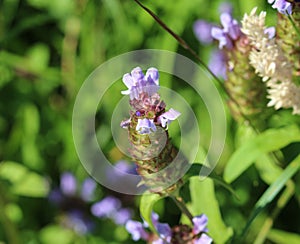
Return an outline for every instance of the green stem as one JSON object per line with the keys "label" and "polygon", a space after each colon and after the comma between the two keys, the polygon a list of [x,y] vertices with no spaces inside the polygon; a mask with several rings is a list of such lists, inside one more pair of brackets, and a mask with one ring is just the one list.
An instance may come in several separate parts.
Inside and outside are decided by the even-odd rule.
{"label": "green stem", "polygon": [[193,223],[192,218],[193,220],[193,216],[190,212],[186,206],[186,205],[182,198],[178,196],[170,196],[175,203],[182,212],[183,213],[188,217],[191,222],[192,223]]}
{"label": "green stem", "polygon": [[286,188],[278,200],[277,203],[276,207],[272,213],[265,221],[254,243],[255,244],[261,244],[265,243],[265,238],[266,240],[269,231],[272,227],[275,219],[277,218],[283,208],[294,194],[295,187],[293,182],[291,180],[287,182],[286,187]]}
{"label": "green stem", "polygon": [[9,244],[20,244],[20,242],[17,228],[16,227],[6,214],[5,212],[5,208],[6,202],[4,198],[4,196],[1,185],[0,186],[0,222],[2,222],[2,225],[5,231],[6,236]]}
{"label": "green stem", "polygon": [[288,17],[288,18],[292,25],[300,40],[300,30],[298,29],[296,24],[291,15],[290,15],[286,13]]}

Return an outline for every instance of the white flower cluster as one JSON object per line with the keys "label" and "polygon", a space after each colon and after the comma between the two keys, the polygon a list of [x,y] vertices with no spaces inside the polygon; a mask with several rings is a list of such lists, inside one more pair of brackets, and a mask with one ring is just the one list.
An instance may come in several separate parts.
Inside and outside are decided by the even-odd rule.
{"label": "white flower cluster", "polygon": [[256,13],[257,8],[254,8],[249,15],[245,14],[242,23],[242,32],[248,37],[253,48],[249,56],[250,63],[255,69],[258,74],[266,84],[268,88],[268,97],[270,101],[267,106],[273,106],[277,109],[282,108],[293,108],[293,114],[300,114],[300,87],[296,86],[292,81],[293,66],[292,65],[285,56],[281,48],[276,44],[276,40],[265,25],[265,20],[266,12],[261,12],[258,16]]}

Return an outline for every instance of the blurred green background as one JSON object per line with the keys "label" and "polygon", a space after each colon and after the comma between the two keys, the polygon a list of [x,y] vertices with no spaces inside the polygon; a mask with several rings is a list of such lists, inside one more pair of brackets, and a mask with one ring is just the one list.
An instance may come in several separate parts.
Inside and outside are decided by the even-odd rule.
{"label": "blurred green background", "polygon": [[[0,5],[0,165],[0,242],[11,243],[133,243],[123,226],[117,226],[109,220],[94,219],[97,227],[95,231],[86,235],[79,235],[59,224],[61,211],[46,200],[50,189],[59,185],[60,174],[65,171],[72,171],[80,182],[88,176],[78,159],[74,146],[72,134],[72,111],[76,95],[81,85],[91,72],[102,63],[117,55],[134,50],[146,48],[169,50],[190,56],[178,43],[132,0],[1,0]],[[212,46],[205,46],[199,43],[193,33],[193,23],[198,19],[219,23],[219,6],[223,1],[148,0],[142,2],[158,15],[168,26],[187,41],[207,64]],[[226,190],[217,188],[217,197],[225,223],[236,231],[245,224],[253,206],[267,186],[252,166],[242,178],[235,182],[234,186],[240,197],[240,202],[233,198]],[[169,82],[166,86],[179,88],[183,95],[194,108],[201,121],[199,125],[204,137],[202,146],[205,151],[209,145],[209,120],[207,112],[202,103],[196,100],[188,88]],[[221,173],[228,158],[239,143],[239,136],[247,133],[246,129],[239,129],[227,111],[228,117],[227,145],[215,172]],[[275,227],[291,232],[300,232],[299,201],[292,199]],[[255,6],[269,11],[268,20],[270,24],[276,23],[274,10],[264,1],[239,1],[229,1],[233,6],[234,17],[239,20]],[[155,208],[170,225],[178,223],[180,215],[176,206],[167,200],[167,203],[160,201]],[[109,131],[99,127],[97,133],[110,159],[116,161],[122,157],[114,146]],[[97,192],[97,200],[108,194],[116,194],[98,185]],[[99,123],[108,124],[110,120],[103,110],[96,118]],[[136,214],[135,218],[139,220],[138,199],[129,201]],[[122,83],[111,91],[119,95]],[[113,110],[106,101],[107,115]],[[175,141],[181,139],[173,131]],[[258,219],[254,232],[261,224]],[[122,96],[110,98],[116,100]],[[286,120],[292,119],[288,114]]]}

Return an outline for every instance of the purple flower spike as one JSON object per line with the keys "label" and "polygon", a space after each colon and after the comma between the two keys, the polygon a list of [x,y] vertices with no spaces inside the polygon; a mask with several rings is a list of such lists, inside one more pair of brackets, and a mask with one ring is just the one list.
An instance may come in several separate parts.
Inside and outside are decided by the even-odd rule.
{"label": "purple flower spike", "polygon": [[212,24],[203,20],[199,20],[195,22],[193,28],[195,35],[197,38],[201,43],[208,44],[212,43],[213,39],[213,38],[211,35],[211,30],[213,26]]}
{"label": "purple flower spike", "polygon": [[206,227],[208,220],[207,216],[203,214],[198,216],[197,216],[192,219],[194,225],[193,230],[194,233],[197,234],[201,233],[202,232],[206,232],[208,231]]}
{"label": "purple flower spike", "polygon": [[281,13],[282,14],[286,14],[291,15],[292,13],[292,4],[289,2],[285,0],[268,0],[269,5],[270,4],[274,4],[272,6],[273,8],[279,10],[277,11]]}
{"label": "purple flower spike", "polygon": [[142,119],[138,119],[138,124],[137,122],[136,130],[141,134],[151,134],[149,133],[154,132],[156,131],[156,127],[153,121],[153,119],[149,119],[146,118]]}
{"label": "purple flower spike", "polygon": [[75,195],[76,193],[77,187],[77,183],[75,178],[74,175],[68,172],[62,175],[60,181],[60,187],[63,194],[68,195]]}
{"label": "purple flower spike", "polygon": [[117,211],[113,214],[112,218],[116,224],[120,225],[124,225],[132,216],[132,212],[131,210],[126,208],[123,208]]}
{"label": "purple flower spike", "polygon": [[202,234],[201,234],[200,238],[193,243],[195,244],[211,244],[213,240],[213,239],[204,233]]}
{"label": "purple flower spike", "polygon": [[164,127],[165,127],[180,116],[181,114],[181,113],[171,108],[170,110],[164,113],[158,117],[158,122],[160,122],[163,128]]}
{"label": "purple flower spike", "polygon": [[90,178],[86,178],[88,179],[85,179],[82,185],[81,194],[82,199],[88,202],[92,200],[93,200],[96,187],[96,182],[92,179]]}
{"label": "purple flower spike", "polygon": [[143,226],[140,222],[132,220],[128,220],[126,223],[125,227],[128,232],[132,235],[132,239],[135,241],[137,241],[141,239],[146,240],[149,238],[149,235],[145,230]]}
{"label": "purple flower spike", "polygon": [[105,217],[109,217],[116,211],[121,208],[121,202],[117,198],[110,196],[107,197],[103,199],[103,200],[92,205],[91,210],[92,214],[95,216],[100,218]]}

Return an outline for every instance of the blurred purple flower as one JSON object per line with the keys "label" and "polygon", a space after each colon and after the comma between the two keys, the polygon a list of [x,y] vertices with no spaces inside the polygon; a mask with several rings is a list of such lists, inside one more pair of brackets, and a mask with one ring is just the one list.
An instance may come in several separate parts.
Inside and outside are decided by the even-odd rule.
{"label": "blurred purple flower", "polygon": [[118,225],[124,225],[132,216],[132,210],[127,208],[122,208],[115,212],[112,216],[113,221]]}
{"label": "blurred purple flower", "polygon": [[72,229],[79,234],[83,235],[89,232],[93,229],[94,225],[95,224],[80,211],[72,211],[67,213],[66,214],[63,218],[62,223],[62,224],[66,226],[67,228]]}
{"label": "blurred purple flower", "polygon": [[292,13],[292,4],[289,2],[285,0],[268,0],[269,5],[270,4],[274,4],[272,6],[273,8],[279,10],[277,11],[281,13],[282,14],[291,15]]}
{"label": "blurred purple flower", "polygon": [[96,187],[96,183],[93,179],[89,178],[88,178],[86,179],[85,179],[82,185],[81,191],[81,195],[82,199],[86,201],[87,202],[92,201],[94,199],[94,195]]}
{"label": "blurred purple flower", "polygon": [[128,220],[126,223],[125,227],[128,232],[132,235],[132,239],[135,241],[137,241],[141,239],[147,241],[149,237],[149,234],[145,231],[144,226],[140,222],[132,220]]}
{"label": "blurred purple flower", "polygon": [[127,86],[128,90],[120,92],[124,95],[130,95],[130,99],[138,99],[140,94],[142,93],[146,93],[150,96],[151,96],[159,90],[159,74],[157,69],[155,68],[149,68],[147,71],[145,77],[144,75],[141,68],[137,67],[132,70],[130,74],[128,73],[123,76],[123,83]]}
{"label": "blurred purple flower", "polygon": [[111,217],[113,213],[121,207],[121,203],[120,200],[112,196],[107,196],[109,197],[106,197],[100,201],[92,205],[91,210],[92,214],[97,217],[101,218],[104,217]]}
{"label": "blurred purple flower", "polygon": [[107,196],[109,197],[106,197],[100,201],[92,205],[91,210],[92,214],[97,217],[100,218],[108,218],[114,221],[116,224],[121,225],[125,224],[132,216],[132,212],[130,209],[126,208],[122,208],[122,205],[120,200],[115,197],[111,196]]}
{"label": "blurred purple flower", "polygon": [[198,39],[200,43],[207,44],[209,44],[213,42],[213,38],[211,34],[211,30],[213,26],[213,24],[203,20],[198,20],[194,23],[193,27],[194,33],[197,38]]}
{"label": "blurred purple flower", "polygon": [[233,47],[233,41],[238,39],[241,35],[241,31],[238,22],[234,19],[232,17],[229,13],[222,13],[220,17],[221,23],[223,27],[224,28],[214,27],[212,28],[211,33],[212,37],[219,41],[219,47],[221,50],[224,46],[228,49],[232,49]]}
{"label": "blurred purple flower", "polygon": [[224,51],[216,49],[212,51],[208,66],[210,69],[216,76],[221,77],[224,79],[226,79],[226,64],[227,60]]}
{"label": "blurred purple flower", "polygon": [[73,174],[69,172],[68,172],[61,174],[60,183],[60,188],[63,194],[68,195],[75,195],[76,193],[77,187],[77,183],[75,178]]}
{"label": "blurred purple flower", "polygon": [[96,182],[90,178],[86,178],[83,183],[80,190],[77,180],[74,175],[70,172],[66,172],[61,175],[60,180],[60,187],[52,190],[48,197],[49,201],[53,202],[61,208],[62,212],[61,224],[73,230],[79,234],[85,234],[92,230],[93,223],[87,211],[86,210],[89,202],[94,198],[94,194],[96,187]]}
{"label": "blurred purple flower", "polygon": [[162,127],[165,127],[180,116],[181,114],[181,113],[177,111],[172,108],[166,112],[162,114],[158,117],[158,122],[161,123]]}

